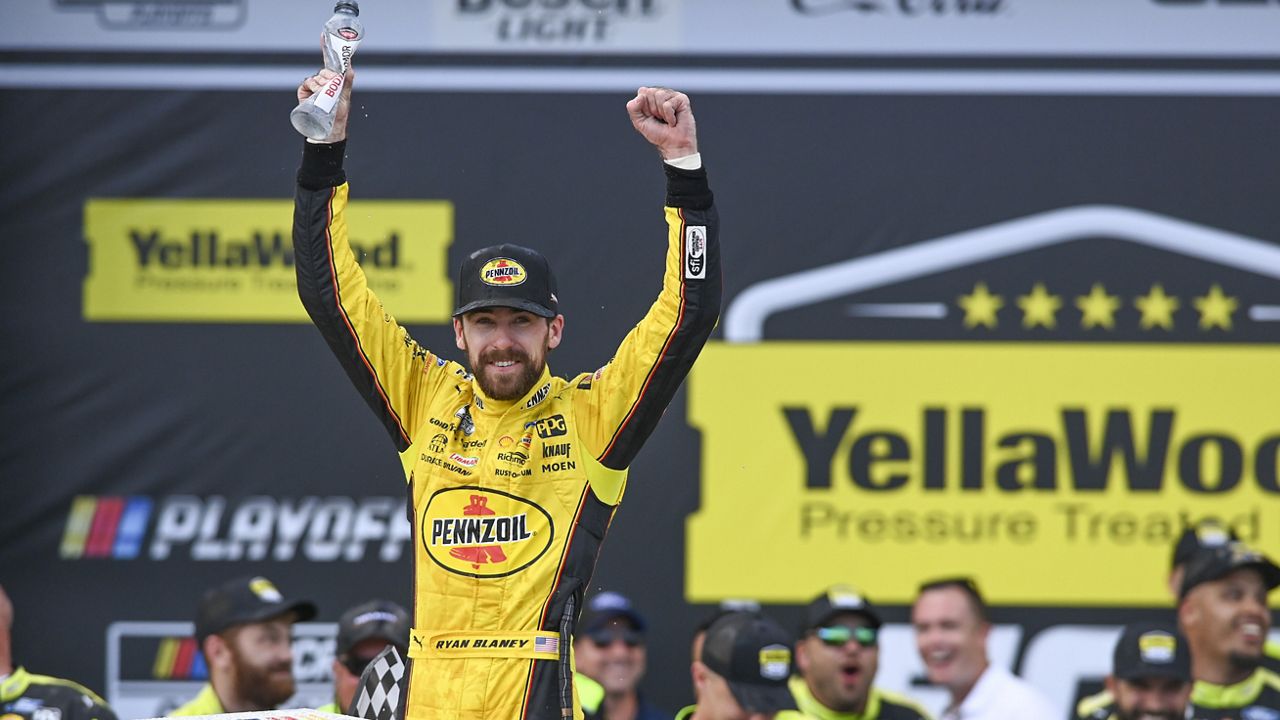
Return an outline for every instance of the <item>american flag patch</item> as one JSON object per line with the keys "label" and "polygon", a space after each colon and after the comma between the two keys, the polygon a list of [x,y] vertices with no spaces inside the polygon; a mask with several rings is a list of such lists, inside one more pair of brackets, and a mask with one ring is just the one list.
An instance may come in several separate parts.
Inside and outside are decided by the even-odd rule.
{"label": "american flag patch", "polygon": [[559,638],[555,637],[550,637],[540,636],[535,638],[534,647],[534,652],[541,652],[558,653],[559,647]]}

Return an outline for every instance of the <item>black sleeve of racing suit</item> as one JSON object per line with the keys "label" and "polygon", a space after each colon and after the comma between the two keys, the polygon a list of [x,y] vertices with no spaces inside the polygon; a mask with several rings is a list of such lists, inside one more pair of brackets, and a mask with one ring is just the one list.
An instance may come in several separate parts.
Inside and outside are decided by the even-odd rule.
{"label": "black sleeve of racing suit", "polygon": [[[631,406],[597,458],[606,468],[619,469],[628,467],[644,442],[650,435],[714,329],[721,309],[722,281],[720,262],[718,217],[704,167],[696,170],[685,170],[664,163],[667,183],[666,202],[669,212],[674,209],[679,218],[676,242],[684,246],[676,250],[678,267],[669,267],[664,282],[664,291],[678,295],[678,310],[659,352],[650,365]],[[705,229],[705,274],[692,269],[689,264],[699,259],[689,252],[689,229],[698,227]],[[660,299],[642,325],[646,324],[664,301]]]}
{"label": "black sleeve of racing suit", "polygon": [[[299,297],[305,309],[338,359],[355,387],[380,419],[400,452],[411,445],[410,429],[404,420],[405,407],[398,407],[388,392],[388,382],[368,356],[369,349],[353,326],[353,320],[344,304],[343,288],[340,286],[330,231],[336,218],[335,207],[344,207],[346,177],[343,165],[346,141],[330,144],[306,143],[297,179],[293,228],[294,259]],[[341,246],[346,247],[345,230]]]}

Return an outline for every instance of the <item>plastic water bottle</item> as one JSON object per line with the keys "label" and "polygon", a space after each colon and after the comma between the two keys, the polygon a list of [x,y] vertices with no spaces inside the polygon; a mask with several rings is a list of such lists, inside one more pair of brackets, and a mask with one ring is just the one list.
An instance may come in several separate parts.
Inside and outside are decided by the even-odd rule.
{"label": "plastic water bottle", "polygon": [[299,133],[314,140],[324,140],[332,130],[337,105],[341,97],[345,76],[351,58],[364,35],[363,28],[359,18],[359,8],[356,0],[338,0],[333,15],[325,24],[323,50],[325,67],[338,73],[326,86],[299,104],[290,114],[291,123]]}

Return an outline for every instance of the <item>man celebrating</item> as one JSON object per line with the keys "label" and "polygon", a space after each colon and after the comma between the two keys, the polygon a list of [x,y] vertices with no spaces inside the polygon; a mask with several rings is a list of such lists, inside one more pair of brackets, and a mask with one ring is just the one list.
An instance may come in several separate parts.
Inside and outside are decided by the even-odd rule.
{"label": "man celebrating", "polygon": [[262,577],[245,577],[232,580],[208,591],[201,600],[195,625],[196,639],[208,665],[210,681],[193,700],[171,712],[169,716],[189,716],[272,710],[294,695],[295,685],[292,669],[292,623],[311,619],[316,613],[316,606],[308,601],[287,601],[270,581]]}
{"label": "man celebrating", "polygon": [[[401,452],[409,484],[415,530],[415,589],[406,717],[524,718],[534,720],[583,716],[572,685],[571,639],[597,553],[624,489],[627,469],[684,378],[717,321],[721,291],[717,218],[698,150],[694,117],[687,96],[665,88],[641,88],[626,108],[635,129],[661,153],[667,178],[666,268],[659,298],[605,366],[567,381],[549,374],[547,355],[560,344],[565,325],[550,264],[535,250],[506,243],[471,252],[459,270],[453,325],[457,347],[465,353],[470,370],[418,346],[371,292],[348,242],[346,212],[348,188],[343,167],[352,76],[347,77],[331,134],[323,143],[306,143],[298,180],[294,224],[295,259],[300,297],[310,316]],[[324,70],[298,88],[299,101],[318,91],[333,74]]]}
{"label": "man celebrating", "polygon": [[911,614],[918,650],[930,682],[946,687],[951,701],[942,715],[942,720],[1015,720],[1056,717],[1060,714],[1039,691],[1007,670],[989,662],[986,645],[991,626],[985,602],[973,581],[967,578],[952,578],[922,584]]}
{"label": "man celebrating", "polygon": [[1114,649],[1112,673],[1105,680],[1107,692],[1081,702],[1077,712],[1082,720],[1185,720],[1192,688],[1190,651],[1185,638],[1172,629],[1150,624],[1133,624],[1124,629]]}
{"label": "man celebrating", "polygon": [[580,621],[574,643],[575,659],[579,672],[600,684],[604,693],[601,704],[601,716],[610,720],[671,720],[671,713],[662,711],[648,702],[638,689],[647,667],[647,650],[645,640],[646,622],[628,598],[616,592],[606,591],[595,594],[588,603]]}
{"label": "man celebrating", "polygon": [[878,667],[878,633],[882,623],[877,611],[863,595],[849,586],[834,586],[814,599],[806,609],[806,624],[796,648],[796,664],[801,674],[790,680],[790,688],[801,711],[814,717],[834,720],[848,718],[863,720],[920,720],[927,717],[923,710],[907,699],[889,694],[872,686]]}
{"label": "man celebrating", "polygon": [[1264,642],[1270,629],[1270,614],[1267,604],[1267,594],[1280,584],[1280,569],[1269,559],[1239,542],[1197,551],[1188,561],[1181,589],[1178,617],[1191,649],[1192,673],[1196,681],[1192,694],[1193,717],[1206,720],[1280,718],[1280,676],[1262,667]]}

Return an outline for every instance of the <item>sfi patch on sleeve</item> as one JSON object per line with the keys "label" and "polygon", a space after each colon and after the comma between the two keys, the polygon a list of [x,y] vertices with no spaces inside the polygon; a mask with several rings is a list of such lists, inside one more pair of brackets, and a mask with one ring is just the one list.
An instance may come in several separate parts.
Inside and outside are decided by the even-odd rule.
{"label": "sfi patch on sleeve", "polygon": [[705,279],[707,260],[706,256],[707,242],[707,233],[706,226],[687,226],[685,230],[684,255],[684,275],[686,279]]}

